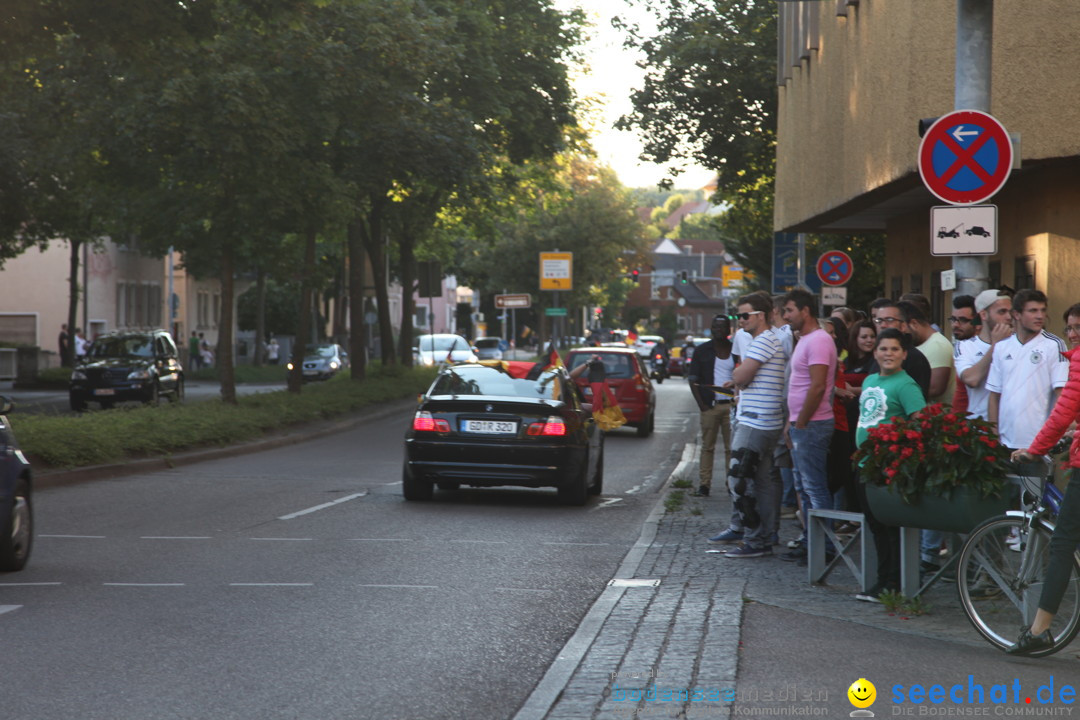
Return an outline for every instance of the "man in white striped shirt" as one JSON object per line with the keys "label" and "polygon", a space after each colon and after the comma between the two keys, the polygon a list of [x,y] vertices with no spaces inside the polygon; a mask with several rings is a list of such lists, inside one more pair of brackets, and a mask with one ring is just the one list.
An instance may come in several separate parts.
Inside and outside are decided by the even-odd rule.
{"label": "man in white striped shirt", "polygon": [[760,294],[752,294],[740,298],[737,311],[740,326],[754,338],[746,348],[742,362],[733,372],[733,381],[740,389],[736,428],[732,440],[732,462],[728,472],[728,483],[743,529],[742,544],[726,552],[726,557],[745,558],[772,555],[771,538],[778,529],[782,483],[778,475],[772,472],[773,452],[782,432],[784,423],[785,372],[788,359],[781,339],[770,323],[772,304],[770,299]]}

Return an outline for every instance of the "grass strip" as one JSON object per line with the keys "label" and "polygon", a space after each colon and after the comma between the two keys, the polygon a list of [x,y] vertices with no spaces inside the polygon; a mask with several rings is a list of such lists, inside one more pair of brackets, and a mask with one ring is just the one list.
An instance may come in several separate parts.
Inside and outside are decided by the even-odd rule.
{"label": "grass strip", "polygon": [[352,382],[345,373],[325,382],[305,385],[299,395],[283,391],[240,396],[236,405],[228,405],[218,399],[148,407],[122,408],[73,416],[16,416],[13,424],[21,447],[36,468],[74,468],[146,457],[160,456],[207,446],[224,446],[252,440],[274,431],[341,416],[363,408],[416,395],[426,389],[436,376],[435,368],[372,368],[363,382]]}

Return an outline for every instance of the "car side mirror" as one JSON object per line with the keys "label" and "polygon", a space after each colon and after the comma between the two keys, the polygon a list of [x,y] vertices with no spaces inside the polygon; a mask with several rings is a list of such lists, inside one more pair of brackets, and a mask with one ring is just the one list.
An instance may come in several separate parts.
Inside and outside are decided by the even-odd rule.
{"label": "car side mirror", "polygon": [[587,413],[593,413],[593,407],[592,403],[586,402],[582,404],[582,409]]}

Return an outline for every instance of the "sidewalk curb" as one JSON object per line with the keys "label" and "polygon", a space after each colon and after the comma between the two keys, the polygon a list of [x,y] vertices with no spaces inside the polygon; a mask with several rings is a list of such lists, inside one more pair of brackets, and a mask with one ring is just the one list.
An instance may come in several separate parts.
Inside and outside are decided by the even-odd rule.
{"label": "sidewalk curb", "polygon": [[206,461],[234,457],[302,443],[316,438],[347,431],[370,422],[380,420],[405,411],[415,405],[415,399],[408,398],[379,405],[373,409],[360,410],[344,419],[330,420],[306,424],[279,431],[269,437],[229,446],[206,448],[188,451],[173,455],[157,456],[124,462],[67,469],[45,470],[34,473],[34,488],[49,488],[65,486],[104,479],[165,470]]}
{"label": "sidewalk curb", "polygon": [[[610,581],[586,614],[575,632],[559,652],[554,661],[512,720],[543,720],[551,710],[563,692],[611,613],[627,589],[612,585]],[[663,491],[682,475],[693,462],[696,454],[696,443],[690,442],[684,445],[681,459],[657,491],[659,496],[644,523],[638,539],[624,558],[612,580],[632,578],[655,539],[661,520],[665,513]]]}

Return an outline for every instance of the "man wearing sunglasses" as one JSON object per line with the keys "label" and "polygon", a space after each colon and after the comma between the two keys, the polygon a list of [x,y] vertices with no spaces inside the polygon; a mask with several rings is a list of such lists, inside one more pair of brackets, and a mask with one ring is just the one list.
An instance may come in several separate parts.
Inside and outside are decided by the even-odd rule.
{"label": "man wearing sunglasses", "polygon": [[[888,328],[895,328],[903,334],[907,345],[907,357],[902,365],[902,369],[915,380],[922,390],[925,398],[929,397],[931,374],[931,368],[926,356],[915,347],[907,322],[907,317],[896,302],[886,298],[880,298],[871,304],[871,317],[878,332]],[[876,359],[870,366],[870,373],[878,373],[879,369]]]}
{"label": "man wearing sunglasses", "polygon": [[[773,305],[770,297],[752,293],[739,299],[736,316],[740,326],[752,339],[746,348],[742,363],[733,371],[733,382],[741,390],[732,440],[733,458],[728,474],[728,487],[734,501],[734,519],[726,533],[731,534],[735,527],[743,528],[743,543],[725,553],[728,558],[751,558],[772,555],[772,535],[778,531],[780,506],[783,484],[779,474],[772,471],[774,450],[783,431],[785,374],[788,358],[781,339],[771,326],[770,318]],[[725,532],[710,541],[721,542]]]}

